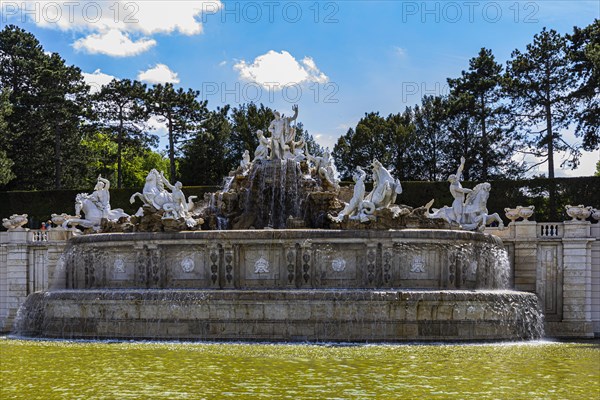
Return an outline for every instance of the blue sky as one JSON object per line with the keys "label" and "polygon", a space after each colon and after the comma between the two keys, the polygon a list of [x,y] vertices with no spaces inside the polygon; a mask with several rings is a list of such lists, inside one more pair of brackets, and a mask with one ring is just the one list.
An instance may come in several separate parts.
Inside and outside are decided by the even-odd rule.
{"label": "blue sky", "polygon": [[[238,1],[46,1],[14,2],[2,0],[2,24],[14,23],[34,33],[47,51],[60,53],[68,62],[81,68],[90,83],[99,85],[114,77],[144,80],[148,83],[171,81],[180,86],[199,90],[211,107],[255,100],[290,114],[293,102],[300,105],[300,120],[322,145],[332,147],[339,136],[355,125],[365,112],[378,111],[385,115],[398,112],[419,102],[422,95],[447,93],[446,78],[459,76],[482,46],[492,49],[499,63],[505,64],[514,48],[523,49],[544,26],[566,34],[575,26],[584,27],[600,16],[600,1]],[[581,169],[574,171],[557,171],[557,175],[590,175],[593,171],[599,152],[585,154]],[[568,131],[566,137],[576,140]]]}

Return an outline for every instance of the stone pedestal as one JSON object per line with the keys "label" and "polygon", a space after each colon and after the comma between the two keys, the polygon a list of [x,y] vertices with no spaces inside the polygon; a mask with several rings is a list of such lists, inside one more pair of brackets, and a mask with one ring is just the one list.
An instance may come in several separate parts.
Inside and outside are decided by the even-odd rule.
{"label": "stone pedestal", "polygon": [[10,330],[18,309],[25,300],[28,294],[27,279],[28,281],[28,252],[27,239],[29,234],[28,230],[16,230],[7,232],[6,237],[6,253],[5,274],[6,290],[4,293],[4,308],[6,313],[1,328],[5,331]]}
{"label": "stone pedestal", "polygon": [[592,274],[591,267],[591,243],[595,240],[591,236],[590,230],[591,224],[586,221],[569,221],[564,223],[563,252],[563,324],[560,328],[560,336],[593,337],[593,329],[591,319],[591,308],[592,304],[591,297]]}
{"label": "stone pedestal", "polygon": [[509,229],[514,229],[515,240],[514,247],[515,251],[514,268],[514,284],[515,290],[520,290],[536,293],[538,247],[537,240],[537,223],[532,221],[511,222]]}

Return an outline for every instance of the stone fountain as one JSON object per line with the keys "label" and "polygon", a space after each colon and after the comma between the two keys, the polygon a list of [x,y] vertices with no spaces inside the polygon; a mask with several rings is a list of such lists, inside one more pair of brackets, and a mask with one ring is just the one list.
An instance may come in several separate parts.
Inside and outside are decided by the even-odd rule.
{"label": "stone fountain", "polygon": [[395,203],[402,190],[401,184],[377,159],[370,165],[374,190],[365,193],[366,170],[357,167],[354,190],[340,189],[335,166],[328,151],[321,156],[309,154],[305,144],[297,140],[294,122],[299,112],[295,106],[293,118],[278,115],[270,125],[268,138],[259,130],[259,145],[251,162],[248,151],[237,170],[231,173],[223,189],[196,203],[182,194],[180,182],[172,185],[157,171],[150,171],[144,190],[131,198],[144,203],[134,217],[110,208],[108,183],[100,180],[94,193],[78,195],[76,217],[65,217],[64,226],[82,226],[87,233],[72,238],[61,259],[53,289],[30,295],[18,314],[15,331],[24,336],[64,338],[297,341],[447,341],[536,339],[542,336],[542,317],[536,295],[508,290],[511,271],[501,239],[478,231],[497,218],[488,214],[485,204],[490,188],[488,183],[470,190],[460,186],[461,167],[450,179],[450,189],[455,199],[454,205],[430,212],[431,204],[415,208]]}

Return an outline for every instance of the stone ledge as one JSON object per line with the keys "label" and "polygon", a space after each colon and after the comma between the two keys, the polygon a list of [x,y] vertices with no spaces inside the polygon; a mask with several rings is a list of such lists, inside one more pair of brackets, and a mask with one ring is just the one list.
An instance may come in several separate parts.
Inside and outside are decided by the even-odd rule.
{"label": "stone ledge", "polygon": [[584,321],[554,322],[546,321],[545,324],[546,338],[594,338],[593,326],[591,322]]}

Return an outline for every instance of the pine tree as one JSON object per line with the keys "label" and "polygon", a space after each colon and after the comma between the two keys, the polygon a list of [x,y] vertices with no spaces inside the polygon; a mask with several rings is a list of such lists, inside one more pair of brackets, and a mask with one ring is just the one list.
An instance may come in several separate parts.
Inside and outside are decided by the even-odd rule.
{"label": "pine tree", "polygon": [[206,116],[207,110],[206,105],[206,101],[199,102],[197,99],[199,92],[191,89],[185,91],[181,88],[176,90],[172,84],[168,83],[164,85],[160,84],[155,85],[149,90],[147,100],[150,111],[159,121],[167,125],[168,137],[168,152],[170,164],[170,180],[174,182],[177,178],[176,158],[180,153],[180,145],[186,141],[192,133],[198,130],[200,124]]}
{"label": "pine tree", "polygon": [[569,57],[572,62],[572,70],[578,79],[579,85],[572,94],[573,98],[579,102],[579,108],[576,114],[577,125],[575,134],[583,138],[582,146],[584,150],[591,151],[600,149],[600,20],[596,19],[593,23],[584,28],[574,27],[574,33],[567,36],[569,43]]}
{"label": "pine tree", "polygon": [[496,62],[491,50],[482,48],[477,56],[469,61],[469,71],[463,71],[460,78],[447,80],[451,90],[449,97],[449,118],[462,127],[462,135],[455,130],[452,134],[463,139],[457,142],[458,147],[448,155],[451,159],[458,160],[461,155],[461,145],[467,146],[465,151],[471,151],[469,173],[464,174],[472,179],[483,180],[502,178],[518,178],[523,167],[513,161],[512,157],[516,152],[520,139],[515,129],[515,123],[508,124],[508,110],[502,103],[501,83],[502,79],[502,66]]}
{"label": "pine tree", "polygon": [[61,189],[64,183],[71,187],[77,185],[81,180],[79,175],[85,163],[81,156],[81,144],[83,119],[87,105],[89,90],[83,79],[80,69],[73,66],[66,66],[64,61],[56,52],[46,58],[42,69],[39,73],[40,92],[38,98],[41,104],[40,113],[43,120],[43,128],[47,133],[49,145],[54,147],[54,189]]}
{"label": "pine tree", "polygon": [[513,116],[525,130],[530,149],[528,153],[545,159],[535,165],[548,161],[548,178],[555,178],[555,152],[560,151],[568,151],[571,157],[565,162],[574,168],[578,165],[579,151],[563,139],[561,133],[572,121],[575,101],[571,98],[571,91],[575,84],[575,78],[568,59],[565,38],[553,30],[548,30],[544,28],[541,33],[535,35],[533,43],[527,45],[525,53],[516,49],[512,54],[512,58],[508,63],[504,83],[504,88],[511,101],[510,108]]}
{"label": "pine tree", "polygon": [[228,117],[230,105],[208,112],[206,119],[202,122],[201,126],[183,146],[180,167],[182,181],[187,185],[215,185],[220,184],[229,171],[235,168],[236,164],[228,155],[229,143],[232,127]]}
{"label": "pine tree", "polygon": [[7,124],[4,118],[9,115],[11,111],[10,104],[8,98],[8,91],[4,90],[0,92],[0,186],[5,185],[12,180],[15,176],[12,171],[12,167],[14,164],[5,151],[5,141],[7,134]]}
{"label": "pine tree", "polygon": [[100,91],[92,96],[95,114],[98,121],[98,125],[103,131],[107,132],[117,145],[117,187],[121,188],[123,184],[123,162],[122,157],[125,150],[131,151],[137,149],[141,151],[147,150],[149,145],[156,145],[158,137],[147,134],[147,126],[148,112],[145,103],[147,86],[137,81],[115,79],[108,84],[102,87]]}
{"label": "pine tree", "polygon": [[349,129],[346,134],[338,139],[338,141],[334,147],[333,154],[338,170],[344,179],[349,179],[356,166],[360,166],[366,169],[371,163],[375,159],[379,160],[386,168],[393,168],[395,165],[395,151],[396,139],[394,136],[395,130],[390,128],[390,123],[377,112],[366,113],[358,123],[355,129]]}
{"label": "pine tree", "polygon": [[414,178],[419,179],[432,181],[445,180],[448,175],[448,171],[444,167],[446,163],[445,146],[449,139],[446,125],[446,113],[447,101],[444,97],[438,96],[425,96],[422,100],[422,104],[414,107],[413,118],[413,122],[415,133],[416,143],[413,155],[414,164],[420,172]]}
{"label": "pine tree", "polygon": [[9,101],[13,110],[6,120],[6,150],[15,164],[13,170],[17,176],[11,183],[10,188],[29,189],[45,189],[49,187],[76,186],[82,181],[81,171],[85,168],[80,141],[85,112],[85,101],[88,89],[78,68],[66,65],[64,60],[57,54],[46,54],[37,39],[31,34],[13,25],[8,25],[0,33],[0,84],[2,89],[9,90]]}

